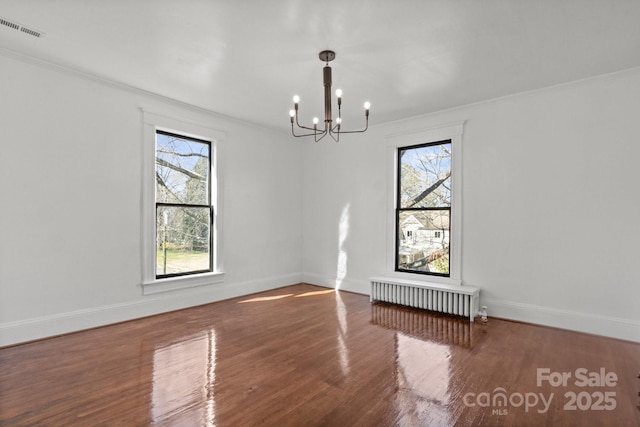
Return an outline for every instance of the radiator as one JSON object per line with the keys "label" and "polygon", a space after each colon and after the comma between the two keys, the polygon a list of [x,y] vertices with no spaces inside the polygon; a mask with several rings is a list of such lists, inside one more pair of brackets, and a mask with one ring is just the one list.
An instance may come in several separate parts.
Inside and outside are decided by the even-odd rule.
{"label": "radiator", "polygon": [[472,286],[460,286],[382,277],[375,277],[370,279],[371,286],[370,295],[370,301],[381,301],[450,314],[468,317],[473,322],[478,310],[480,289]]}

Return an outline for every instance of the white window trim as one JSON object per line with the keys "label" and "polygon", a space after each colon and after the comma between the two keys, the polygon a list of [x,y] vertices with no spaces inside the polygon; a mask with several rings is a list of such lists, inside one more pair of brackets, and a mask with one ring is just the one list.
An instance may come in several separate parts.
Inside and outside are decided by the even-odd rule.
{"label": "white window trim", "polygon": [[[387,196],[387,245],[385,275],[401,278],[454,285],[462,285],[461,275],[462,215],[462,144],[465,121],[463,121],[415,132],[403,134],[396,134],[387,136],[387,159],[388,163]],[[396,235],[395,217],[397,182],[397,148],[451,139],[452,145],[452,169],[451,180],[452,190],[451,213],[450,250],[450,277],[445,277],[395,271],[395,261]]]}
{"label": "white window trim", "polygon": [[[148,295],[170,291],[220,283],[224,281],[222,236],[223,224],[223,189],[221,165],[217,161],[219,156],[220,142],[225,139],[225,133],[194,122],[186,121],[168,117],[142,110],[143,120],[143,140],[142,219],[141,223],[142,233],[142,287],[143,295]],[[213,259],[212,272],[156,279],[155,241],[156,237],[155,222],[155,166],[156,133],[157,129],[194,138],[211,141],[211,202],[214,208],[214,219],[211,231],[213,235],[212,243]]]}

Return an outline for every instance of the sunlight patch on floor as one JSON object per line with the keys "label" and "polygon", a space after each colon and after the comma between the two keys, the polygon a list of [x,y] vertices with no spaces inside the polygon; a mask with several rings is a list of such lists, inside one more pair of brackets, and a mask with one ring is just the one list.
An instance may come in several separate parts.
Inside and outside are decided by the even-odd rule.
{"label": "sunlight patch on floor", "polygon": [[317,291],[307,292],[300,294],[294,296],[295,298],[302,297],[318,295],[321,295],[335,292],[335,290],[333,289],[326,289],[328,290]]}
{"label": "sunlight patch on floor", "polygon": [[280,299],[292,296],[295,294],[285,294],[283,295],[268,296],[262,297],[258,297],[241,301],[238,303],[257,302],[264,301],[268,301]]}

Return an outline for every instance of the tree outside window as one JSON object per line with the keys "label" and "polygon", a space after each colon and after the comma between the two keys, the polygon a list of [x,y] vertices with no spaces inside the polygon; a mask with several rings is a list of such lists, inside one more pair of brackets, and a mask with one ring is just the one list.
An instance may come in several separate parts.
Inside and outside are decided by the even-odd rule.
{"label": "tree outside window", "polygon": [[160,131],[156,131],[156,278],[168,277],[212,271],[211,234],[212,213],[210,172],[211,168],[211,142]]}

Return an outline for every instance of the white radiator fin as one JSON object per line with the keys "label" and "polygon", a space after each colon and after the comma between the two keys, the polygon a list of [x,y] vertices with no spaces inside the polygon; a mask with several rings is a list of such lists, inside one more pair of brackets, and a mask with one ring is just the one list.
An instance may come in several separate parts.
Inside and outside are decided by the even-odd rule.
{"label": "white radiator fin", "polygon": [[430,283],[373,278],[371,282],[371,301],[381,301],[440,312],[468,317],[473,321],[477,311],[479,295],[479,289],[474,287],[445,285]]}

